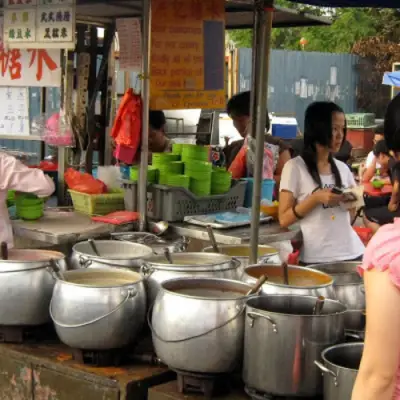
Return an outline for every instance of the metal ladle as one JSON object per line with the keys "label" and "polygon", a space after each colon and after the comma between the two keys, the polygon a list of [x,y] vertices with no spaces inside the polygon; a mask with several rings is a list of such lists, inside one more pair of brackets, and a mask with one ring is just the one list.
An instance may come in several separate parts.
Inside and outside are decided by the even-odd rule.
{"label": "metal ladle", "polygon": [[56,261],[57,260],[51,259],[49,261],[51,269],[53,270],[56,275],[58,279],[65,281],[66,280]]}
{"label": "metal ladle", "polygon": [[93,251],[95,255],[100,257],[100,254],[94,240],[92,239],[88,239],[88,243],[90,244],[91,248]]}
{"label": "metal ladle", "polygon": [[158,236],[160,236],[163,234],[168,230],[169,226],[168,222],[163,221],[155,222],[152,221],[148,222],[148,227],[150,232]]}
{"label": "metal ladle", "polygon": [[289,278],[288,265],[285,261],[284,263],[282,263],[281,267],[283,275],[283,280],[285,285],[289,285]]}
{"label": "metal ladle", "polygon": [[321,315],[323,307],[324,307],[325,301],[325,297],[323,296],[319,296],[316,301],[315,305],[313,309],[313,315]]}
{"label": "metal ladle", "polygon": [[208,225],[207,228],[208,235],[212,246],[215,253],[220,253],[220,249],[219,248],[212,228],[211,225]]}
{"label": "metal ladle", "polygon": [[246,296],[248,296],[257,293],[264,283],[268,280],[268,276],[266,275],[262,275],[257,281],[253,287],[253,288],[249,290],[246,294]]}
{"label": "metal ladle", "polygon": [[165,258],[166,258],[169,263],[169,264],[173,264],[173,262],[171,254],[168,248],[165,248],[164,251]]}

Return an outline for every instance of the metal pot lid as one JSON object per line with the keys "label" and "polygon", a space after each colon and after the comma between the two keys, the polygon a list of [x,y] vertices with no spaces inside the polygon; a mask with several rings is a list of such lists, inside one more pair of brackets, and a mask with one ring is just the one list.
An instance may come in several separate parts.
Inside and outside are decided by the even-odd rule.
{"label": "metal pot lid", "polygon": [[[233,257],[238,257],[249,258],[251,249],[249,245],[218,245],[221,253]],[[279,255],[278,250],[273,247],[265,245],[258,245],[258,257]],[[214,251],[212,247],[205,247],[202,252],[213,253]]]}
{"label": "metal pot lid", "polygon": [[138,273],[123,268],[103,269],[98,269],[95,268],[91,269],[84,269],[67,271],[63,274],[65,279],[58,281],[64,284],[73,285],[84,287],[105,289],[103,288],[117,288],[135,285],[143,280],[142,276]]}
{"label": "metal pot lid", "polygon": [[186,271],[205,271],[222,270],[236,268],[240,265],[232,263],[232,258],[223,254],[213,253],[195,253],[177,253],[171,254],[171,256],[173,263],[171,264],[167,261],[164,255],[153,256],[145,260],[145,265],[150,268],[161,270]]}
{"label": "metal pot lid", "polygon": [[17,271],[23,271],[33,269],[38,269],[45,268],[49,266],[49,260],[53,259],[53,260],[57,261],[65,259],[65,254],[55,251],[46,250],[40,249],[11,249],[8,253],[8,260],[0,260],[0,273],[12,272]]}
{"label": "metal pot lid", "polygon": [[304,267],[300,267],[291,265],[288,266],[289,276],[289,285],[285,285],[283,279],[283,274],[280,266],[271,264],[262,264],[258,265],[251,265],[245,268],[244,274],[254,279],[258,279],[263,275],[267,275],[268,279],[263,285],[269,285],[299,289],[305,289],[320,288],[332,285],[334,282],[333,278],[329,275],[320,271]]}
{"label": "metal pot lid", "polygon": [[142,244],[122,241],[106,240],[96,240],[95,243],[100,255],[100,256],[95,255],[91,246],[87,241],[78,243],[73,246],[73,251],[78,254],[100,262],[103,260],[108,260],[113,261],[130,259],[130,260],[146,258],[153,254],[153,252],[151,248]]}

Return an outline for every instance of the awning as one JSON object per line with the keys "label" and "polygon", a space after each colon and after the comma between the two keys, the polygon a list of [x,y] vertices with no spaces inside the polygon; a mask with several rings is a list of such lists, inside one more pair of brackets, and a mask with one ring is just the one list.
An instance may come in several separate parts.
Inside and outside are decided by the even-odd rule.
{"label": "awning", "polygon": [[295,3],[300,3],[324,7],[365,7],[388,8],[398,8],[400,5],[398,4],[394,4],[399,2],[395,0],[300,0],[289,0]]}

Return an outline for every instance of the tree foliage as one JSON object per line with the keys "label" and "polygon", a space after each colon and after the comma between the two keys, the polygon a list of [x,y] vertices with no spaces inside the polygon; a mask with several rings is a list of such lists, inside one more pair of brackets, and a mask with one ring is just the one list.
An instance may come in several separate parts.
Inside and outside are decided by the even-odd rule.
{"label": "tree foliage", "polygon": [[[276,0],[276,5],[291,8],[319,15],[325,15],[330,17],[334,20],[331,26],[319,27],[279,28],[273,29],[272,38],[272,47],[276,49],[295,50],[301,50],[300,39],[303,38],[307,39],[306,51],[316,51],[338,53],[349,53],[353,47],[354,43],[367,38],[379,36],[391,41],[396,42],[400,41],[400,11],[392,9],[352,8],[324,9],[308,6],[294,5],[290,2],[285,0]],[[252,47],[252,30],[243,30],[241,31],[229,31],[229,38],[235,43],[237,47]]]}

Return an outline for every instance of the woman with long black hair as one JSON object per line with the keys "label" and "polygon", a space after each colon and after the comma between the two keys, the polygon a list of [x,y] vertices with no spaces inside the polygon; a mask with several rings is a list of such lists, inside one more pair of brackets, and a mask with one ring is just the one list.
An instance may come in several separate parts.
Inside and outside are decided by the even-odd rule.
{"label": "woman with long black hair", "polygon": [[351,213],[340,205],[345,202],[345,198],[341,191],[356,186],[354,178],[346,164],[334,158],[333,154],[338,152],[346,138],[346,122],[343,110],[337,105],[331,102],[317,102],[310,105],[305,113],[304,148],[301,155],[287,162],[283,170],[280,187],[279,219],[281,226],[287,227],[299,221],[303,237],[303,246],[300,259],[303,264],[309,264],[341,261],[360,260],[364,251],[363,244],[351,225]]}

